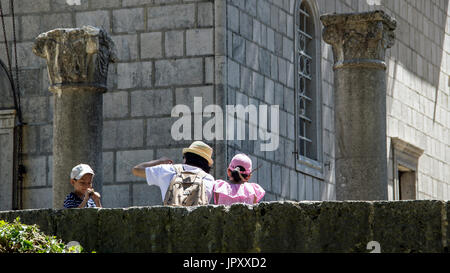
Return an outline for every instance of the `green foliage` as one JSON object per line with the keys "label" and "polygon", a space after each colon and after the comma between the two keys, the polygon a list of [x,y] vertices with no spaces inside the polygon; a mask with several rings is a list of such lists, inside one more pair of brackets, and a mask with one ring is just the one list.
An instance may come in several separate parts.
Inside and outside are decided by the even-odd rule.
{"label": "green foliage", "polygon": [[16,218],[14,222],[10,223],[0,220],[0,253],[80,253],[84,249],[79,245],[68,247],[59,239],[54,236],[47,236],[40,231],[36,225],[25,225],[20,223],[20,219]]}

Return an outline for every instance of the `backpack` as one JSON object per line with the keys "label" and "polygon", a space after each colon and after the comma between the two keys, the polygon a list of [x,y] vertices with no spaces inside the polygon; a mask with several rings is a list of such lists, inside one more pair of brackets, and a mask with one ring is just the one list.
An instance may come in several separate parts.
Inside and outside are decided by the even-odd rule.
{"label": "backpack", "polygon": [[203,180],[207,174],[207,173],[201,170],[197,173],[192,172],[184,170],[181,164],[175,164],[173,166],[176,172],[170,183],[164,199],[164,205],[183,206],[208,205],[208,199],[206,194],[204,182]]}

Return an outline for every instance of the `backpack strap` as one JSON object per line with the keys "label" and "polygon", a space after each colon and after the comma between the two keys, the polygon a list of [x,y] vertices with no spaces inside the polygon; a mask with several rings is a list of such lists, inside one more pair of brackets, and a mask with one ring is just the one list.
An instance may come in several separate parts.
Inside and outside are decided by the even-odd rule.
{"label": "backpack strap", "polygon": [[175,164],[171,166],[173,167],[175,171],[177,176],[181,176],[181,175],[184,170],[182,166],[182,164]]}

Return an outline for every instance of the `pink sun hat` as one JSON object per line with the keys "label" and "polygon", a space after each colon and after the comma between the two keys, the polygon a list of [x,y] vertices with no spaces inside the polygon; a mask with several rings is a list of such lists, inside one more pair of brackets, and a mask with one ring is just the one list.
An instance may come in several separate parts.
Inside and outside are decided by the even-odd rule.
{"label": "pink sun hat", "polygon": [[246,170],[240,172],[243,174],[249,175],[251,173],[252,169],[252,162],[250,158],[246,155],[241,153],[242,154],[236,154],[232,159],[228,167],[230,170],[234,170],[237,166],[241,166]]}

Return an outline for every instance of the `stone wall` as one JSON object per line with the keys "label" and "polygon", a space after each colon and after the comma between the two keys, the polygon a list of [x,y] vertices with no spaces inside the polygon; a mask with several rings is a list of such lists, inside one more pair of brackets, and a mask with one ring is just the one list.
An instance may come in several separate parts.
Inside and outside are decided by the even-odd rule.
{"label": "stone wall", "polygon": [[[252,154],[252,160],[263,167],[253,179],[268,190],[265,200],[335,200],[334,160],[335,156],[334,129],[333,53],[330,46],[321,41],[321,95],[319,119],[321,123],[321,159],[317,162],[323,165],[321,173],[315,175],[298,168],[293,154],[295,150],[294,65],[294,9],[299,0],[227,0],[227,102],[247,105],[272,104],[280,105],[280,148],[274,152],[260,152],[258,141],[236,141],[227,143],[228,160],[237,150]],[[448,199],[450,194],[449,174],[450,170],[449,104],[450,34],[450,12],[448,0],[426,1],[398,0],[394,1],[304,0],[317,10],[319,15],[327,13],[349,13],[382,10],[398,21],[395,46],[386,52],[387,75],[387,111],[388,199],[393,200],[395,193],[395,184],[398,180],[398,167],[393,154],[392,138],[397,138],[425,151],[419,159],[416,171],[416,199]]]}
{"label": "stone wall", "polygon": [[272,252],[353,252],[366,253],[371,251],[367,249],[368,242],[377,241],[380,245],[382,253],[448,252],[448,248],[450,231],[447,220],[450,215],[448,202],[439,201],[354,202],[266,202],[253,206],[238,204],[230,206],[205,206],[186,208],[179,208],[158,206],[150,207],[134,207],[123,209],[77,209],[57,210],[49,209],[0,212],[0,219],[11,221],[17,217],[25,224],[37,224],[45,233],[55,235],[67,242],[74,240],[79,242],[87,251],[108,252],[165,252],[204,253],[231,252],[247,253]]}
{"label": "stone wall", "polygon": [[[53,96],[48,90],[48,75],[45,61],[32,53],[33,41],[37,35],[55,28],[69,28],[90,25],[104,28],[114,41],[118,52],[118,62],[110,65],[108,77],[108,90],[103,96],[103,160],[104,166],[103,205],[107,207],[122,207],[161,204],[160,188],[147,186],[144,179],[135,178],[131,173],[131,168],[141,162],[167,156],[178,162],[182,161],[181,149],[192,141],[174,141],[169,131],[176,118],[170,118],[172,108],[177,104],[185,104],[193,109],[191,96],[203,96],[204,105],[215,103],[214,66],[214,1],[170,0],[155,1],[151,0],[130,1],[114,0],[81,0],[79,5],[68,5],[78,1],[52,0],[15,0],[18,60],[24,122],[24,163],[27,170],[23,187],[23,208],[52,208],[52,180]],[[3,10],[7,13],[6,23],[12,21],[8,1],[2,0]],[[7,25],[9,46],[12,51],[12,25]],[[5,44],[0,42],[1,59],[6,63]]]}
{"label": "stone wall", "polygon": [[[191,96],[203,96],[203,106],[210,104],[272,104],[280,106],[280,146],[276,152],[260,152],[261,141],[225,141],[207,142],[214,146],[216,167],[213,171],[217,178],[224,178],[225,165],[237,151],[250,153],[255,166],[262,166],[252,178],[267,190],[265,200],[335,200],[334,157],[334,110],[332,56],[331,47],[321,41],[321,155],[322,173],[314,176],[297,168],[293,152],[295,151],[293,57],[294,43],[294,8],[298,0],[83,0],[78,5],[68,5],[66,0],[15,0],[15,7],[23,117],[27,124],[24,128],[24,161],[27,171],[23,187],[23,208],[46,208],[52,205],[52,137],[53,97],[49,91],[45,61],[32,53],[31,48],[35,37],[40,33],[59,27],[80,27],[88,24],[105,28],[115,41],[118,51],[119,63],[110,65],[108,92],[104,94],[104,119],[103,160],[104,164],[103,203],[105,207],[122,207],[161,204],[159,188],[147,186],[144,181],[131,175],[130,168],[136,163],[166,155],[179,163],[181,151],[191,141],[174,141],[170,135],[170,128],[175,118],[170,118],[170,111],[175,104],[184,103],[192,107]],[[389,198],[392,199],[395,179],[394,162],[390,140],[394,136],[425,151],[418,161],[417,199],[448,199],[450,195],[449,91],[450,57],[449,0],[416,1],[412,0],[360,0],[307,0],[318,9],[317,14],[359,12],[381,9],[398,20],[396,44],[387,53],[387,123]],[[12,49],[12,25],[9,1],[1,0],[4,13],[10,53]],[[6,50],[2,39],[0,43],[0,58],[6,63]],[[0,100],[1,109],[5,101]]]}
{"label": "stone wall", "polygon": [[389,165],[389,189],[391,193],[395,177],[391,143],[390,138],[397,137],[425,151],[419,159],[417,175],[417,199],[449,199],[450,193],[450,153],[449,114],[450,106],[448,97],[450,93],[450,16],[449,1],[383,1],[385,10],[397,19],[396,44],[388,53],[387,106],[387,126]]}

